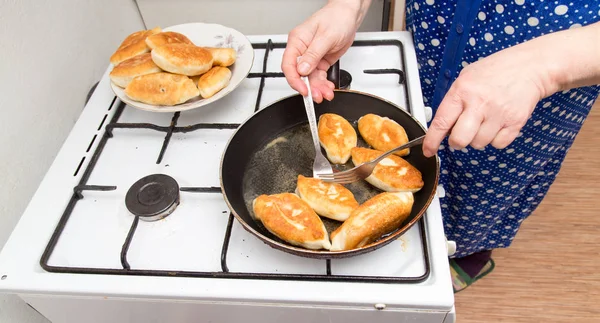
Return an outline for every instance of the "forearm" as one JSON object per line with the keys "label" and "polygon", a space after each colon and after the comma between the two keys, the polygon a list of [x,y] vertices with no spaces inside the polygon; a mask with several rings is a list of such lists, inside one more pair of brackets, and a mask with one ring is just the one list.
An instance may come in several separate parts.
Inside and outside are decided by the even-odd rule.
{"label": "forearm", "polygon": [[355,10],[356,12],[356,29],[360,26],[364,19],[372,1],[370,0],[329,0],[329,3],[340,3]]}
{"label": "forearm", "polygon": [[578,87],[600,84],[600,21],[584,27],[566,30],[546,35],[532,41],[529,45],[535,47],[540,56],[542,65],[540,68],[546,67],[544,75],[546,86],[546,97],[556,92]]}

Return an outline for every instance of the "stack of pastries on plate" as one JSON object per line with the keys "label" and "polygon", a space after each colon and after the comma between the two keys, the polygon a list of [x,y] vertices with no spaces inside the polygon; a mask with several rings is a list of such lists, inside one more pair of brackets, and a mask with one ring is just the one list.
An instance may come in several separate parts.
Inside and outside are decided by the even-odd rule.
{"label": "stack of pastries on plate", "polygon": [[[364,180],[382,192],[360,204],[356,199],[352,192],[343,185],[298,175],[297,184],[295,192],[258,196],[253,202],[253,217],[264,225],[266,229],[281,239],[296,246],[317,250],[343,251],[363,247],[396,230],[411,213],[414,201],[413,193],[418,192],[424,185],[420,171],[400,156],[407,156],[411,152],[408,149],[396,152],[379,162],[370,176]],[[354,166],[375,159],[386,151],[408,142],[408,138],[403,127],[391,119],[373,114],[366,114],[358,120],[358,129],[361,136],[371,148],[357,147],[358,138],[356,131],[346,119],[336,114],[327,113],[320,116],[318,124],[319,140],[326,153],[328,159],[335,164],[346,164],[350,159]],[[340,226],[329,235],[320,217],[342,222]]]}
{"label": "stack of pastries on plate", "polygon": [[110,61],[114,67],[109,75],[112,82],[123,89],[125,93],[130,99],[151,105],[166,106],[181,104],[198,97],[210,98],[228,85],[232,75],[229,67],[235,63],[237,54],[233,48],[200,47],[195,44],[183,34],[169,31],[165,32],[159,27],[151,29],[138,31],[128,35],[111,57]]}

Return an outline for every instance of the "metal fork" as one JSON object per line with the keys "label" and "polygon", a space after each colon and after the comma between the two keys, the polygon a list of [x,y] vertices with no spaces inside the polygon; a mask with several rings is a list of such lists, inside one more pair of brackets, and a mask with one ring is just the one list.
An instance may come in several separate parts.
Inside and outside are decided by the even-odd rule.
{"label": "metal fork", "polygon": [[305,108],[309,123],[315,150],[315,157],[313,165],[313,178],[320,178],[321,174],[330,174],[334,172],[331,165],[327,159],[322,153],[319,139],[316,119],[310,84],[307,76],[301,76],[301,78],[304,82],[307,87],[308,91],[308,96],[303,96]]}
{"label": "metal fork", "polygon": [[377,164],[388,156],[396,151],[412,147],[422,143],[425,136],[421,136],[405,144],[392,149],[386,152],[377,158],[371,161],[360,164],[351,169],[345,171],[334,173],[333,172],[326,174],[320,174],[318,178],[326,182],[342,184],[348,184],[369,177]]}

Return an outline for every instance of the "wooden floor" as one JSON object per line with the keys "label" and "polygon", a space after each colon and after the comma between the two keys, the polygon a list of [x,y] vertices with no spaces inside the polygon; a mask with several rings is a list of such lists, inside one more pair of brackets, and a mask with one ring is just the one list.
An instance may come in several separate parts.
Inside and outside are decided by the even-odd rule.
{"label": "wooden floor", "polygon": [[600,102],[597,102],[568,155],[554,184],[538,209],[524,222],[511,247],[494,251],[493,256],[497,266],[493,272],[467,289],[456,295],[457,323],[504,322],[600,322],[600,131]]}

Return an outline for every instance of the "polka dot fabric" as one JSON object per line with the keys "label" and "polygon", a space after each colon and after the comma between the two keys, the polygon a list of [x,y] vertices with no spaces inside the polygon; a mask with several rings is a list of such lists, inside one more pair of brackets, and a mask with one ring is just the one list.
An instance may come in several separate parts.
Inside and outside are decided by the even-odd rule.
{"label": "polka dot fabric", "polygon": [[[462,257],[479,251],[510,246],[521,224],[539,205],[558,173],[565,157],[600,91],[600,86],[591,86],[557,93],[539,102],[530,118],[513,143],[504,149],[499,150],[489,146],[481,150],[470,148],[455,150],[449,147],[446,138],[438,151],[441,163],[440,192],[444,193],[440,199],[447,239],[457,242],[457,251],[454,257]],[[600,21],[600,1],[568,1],[516,0],[512,1],[420,0],[407,0],[407,28],[413,35],[416,47],[424,101],[432,107],[434,114],[442,97],[463,68],[469,64],[498,51],[543,35],[568,28],[576,28]]]}

